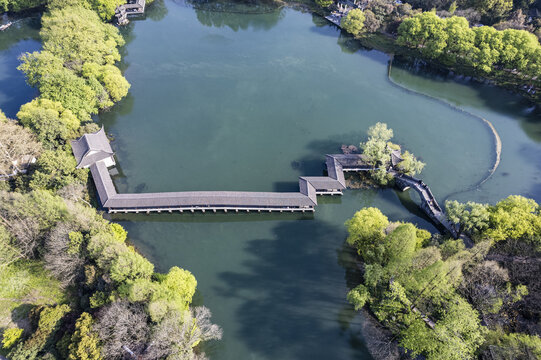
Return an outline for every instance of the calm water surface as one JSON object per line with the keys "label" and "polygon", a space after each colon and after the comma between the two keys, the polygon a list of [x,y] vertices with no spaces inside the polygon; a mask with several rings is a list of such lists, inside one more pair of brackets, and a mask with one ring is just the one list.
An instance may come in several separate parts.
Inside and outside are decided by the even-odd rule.
{"label": "calm water surface", "polygon": [[0,33],[0,108],[9,118],[14,118],[19,109],[20,105],[33,99],[38,93],[26,85],[24,75],[16,69],[20,62],[18,58],[22,53],[35,51],[40,49],[39,32],[40,20],[36,17],[32,17],[21,19],[11,19],[14,23],[11,27]]}
{"label": "calm water surface", "polygon": [[[338,152],[341,144],[356,144],[364,138],[367,127],[382,120],[395,130],[396,140],[428,163],[422,175],[439,200],[446,197],[494,202],[512,193],[523,194],[541,200],[541,130],[539,116],[528,104],[504,91],[417,71],[395,63],[391,75],[394,80],[409,88],[443,99],[489,119],[499,131],[503,142],[502,163],[492,178],[478,190],[455,194],[476,184],[492,166],[494,145],[490,132],[479,120],[431,98],[410,93],[391,84],[387,78],[388,57],[380,52],[362,50],[339,31],[312,15],[285,9],[258,14],[197,10],[180,3],[158,2],[150,8],[146,21],[132,22],[124,31],[128,41],[124,49],[123,69],[132,86],[128,97],[99,119],[116,139],[113,143],[122,172],[114,181],[120,191],[221,190],[297,191],[299,175],[321,175],[324,169],[324,153]],[[163,271],[176,264],[193,272],[199,282],[195,302],[210,307],[215,322],[224,327],[224,340],[209,345],[206,350],[212,359],[369,359],[361,329],[364,321],[347,303],[344,295],[359,280],[351,254],[343,245],[346,234],[343,223],[363,206],[377,206],[392,220],[412,221],[432,231],[436,230],[414,207],[415,195],[397,193],[392,190],[350,190],[340,198],[320,198],[315,215],[163,215],[116,217],[129,231],[131,241]],[[13,63],[12,67],[0,69],[0,78],[21,76],[13,71],[17,54],[2,48],[0,58]],[[33,94],[28,87],[12,101],[0,102],[1,107],[12,106],[13,112]],[[264,12],[260,7],[243,7],[241,11]],[[25,41],[18,39],[11,46],[23,46]],[[12,94],[1,82],[1,92]]]}

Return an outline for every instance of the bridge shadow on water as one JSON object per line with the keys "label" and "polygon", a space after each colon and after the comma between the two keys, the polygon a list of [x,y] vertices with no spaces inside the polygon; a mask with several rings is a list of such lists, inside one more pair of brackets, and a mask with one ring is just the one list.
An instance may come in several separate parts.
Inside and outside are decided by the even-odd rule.
{"label": "bridge shadow on water", "polygon": [[346,235],[344,227],[318,221],[305,222],[280,222],[273,230],[273,238],[249,240],[244,249],[252,258],[244,262],[245,271],[239,272],[226,271],[219,274],[221,282],[214,290],[222,297],[239,299],[242,303],[235,314],[240,327],[235,337],[243,340],[250,351],[269,359],[343,359],[347,358],[370,359],[360,332],[360,320],[346,300],[348,285],[356,282],[352,279],[360,275],[354,270],[344,272],[344,268],[354,268],[351,264],[352,255],[347,253],[350,249],[342,246]]}

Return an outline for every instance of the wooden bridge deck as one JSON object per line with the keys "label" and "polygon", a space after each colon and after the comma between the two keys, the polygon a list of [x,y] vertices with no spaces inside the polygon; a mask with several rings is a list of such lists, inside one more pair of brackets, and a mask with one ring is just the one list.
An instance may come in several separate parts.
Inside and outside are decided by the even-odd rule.
{"label": "wooden bridge deck", "polygon": [[[305,176],[299,178],[299,192],[253,192],[231,191],[199,191],[119,194],[116,190],[104,160],[96,161],[89,166],[95,183],[100,203],[103,208],[110,213],[189,212],[243,211],[248,212],[313,212],[317,202],[317,195],[341,195],[346,186],[344,172],[373,171],[373,167],[366,164],[361,154],[333,154],[325,156],[328,176]],[[421,208],[435,223],[441,225],[455,237],[457,236],[454,226],[447,221],[445,214],[434,197],[428,186],[418,179],[400,173],[390,168],[388,172],[394,177],[396,185],[402,191],[412,188],[419,194],[421,201]]]}

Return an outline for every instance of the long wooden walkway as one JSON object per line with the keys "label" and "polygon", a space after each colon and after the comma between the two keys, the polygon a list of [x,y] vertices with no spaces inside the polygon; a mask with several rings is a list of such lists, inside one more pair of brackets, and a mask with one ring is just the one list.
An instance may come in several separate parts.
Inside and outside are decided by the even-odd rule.
{"label": "long wooden walkway", "polygon": [[[373,171],[373,167],[365,163],[361,154],[336,154],[326,155],[327,176],[304,176],[299,178],[299,192],[253,192],[231,191],[201,191],[142,193],[127,193],[121,194],[117,192],[107,167],[114,165],[109,142],[102,129],[94,134],[88,134],[72,143],[72,148],[80,166],[89,167],[96,187],[99,201],[102,207],[110,213],[193,212],[229,212],[313,212],[317,202],[317,195],[341,195],[343,190],[346,189],[345,172]],[[430,218],[435,223],[442,226],[456,238],[457,234],[454,226],[447,221],[444,213],[427,185],[422,180],[402,174],[391,168],[386,170],[394,177],[396,186],[401,190],[413,189],[419,194],[421,201],[421,208]]]}
{"label": "long wooden walkway", "polygon": [[[362,163],[361,155],[356,154],[335,154],[326,156],[328,176],[308,177],[299,177],[299,193],[219,191],[204,191],[121,194],[117,193],[110,175],[104,161],[98,161],[90,166],[92,176],[94,180],[102,207],[110,213],[191,212],[215,212],[220,211],[243,212],[312,212],[317,204],[317,195],[341,195],[346,186],[344,172],[370,171],[374,168]],[[412,188],[419,194],[421,201],[421,209],[437,224],[441,225],[455,237],[458,237],[454,226],[447,221],[445,214],[437,202],[429,187],[420,180],[413,177],[401,174],[393,170],[388,171],[394,176],[396,186],[403,191]]]}

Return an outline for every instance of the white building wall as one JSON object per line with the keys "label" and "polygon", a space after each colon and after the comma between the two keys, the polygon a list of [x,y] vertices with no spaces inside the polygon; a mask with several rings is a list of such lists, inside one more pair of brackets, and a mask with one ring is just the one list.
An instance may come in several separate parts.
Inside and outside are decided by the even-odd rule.
{"label": "white building wall", "polygon": [[103,160],[105,164],[107,167],[111,167],[115,165],[116,164],[113,156],[111,156]]}

